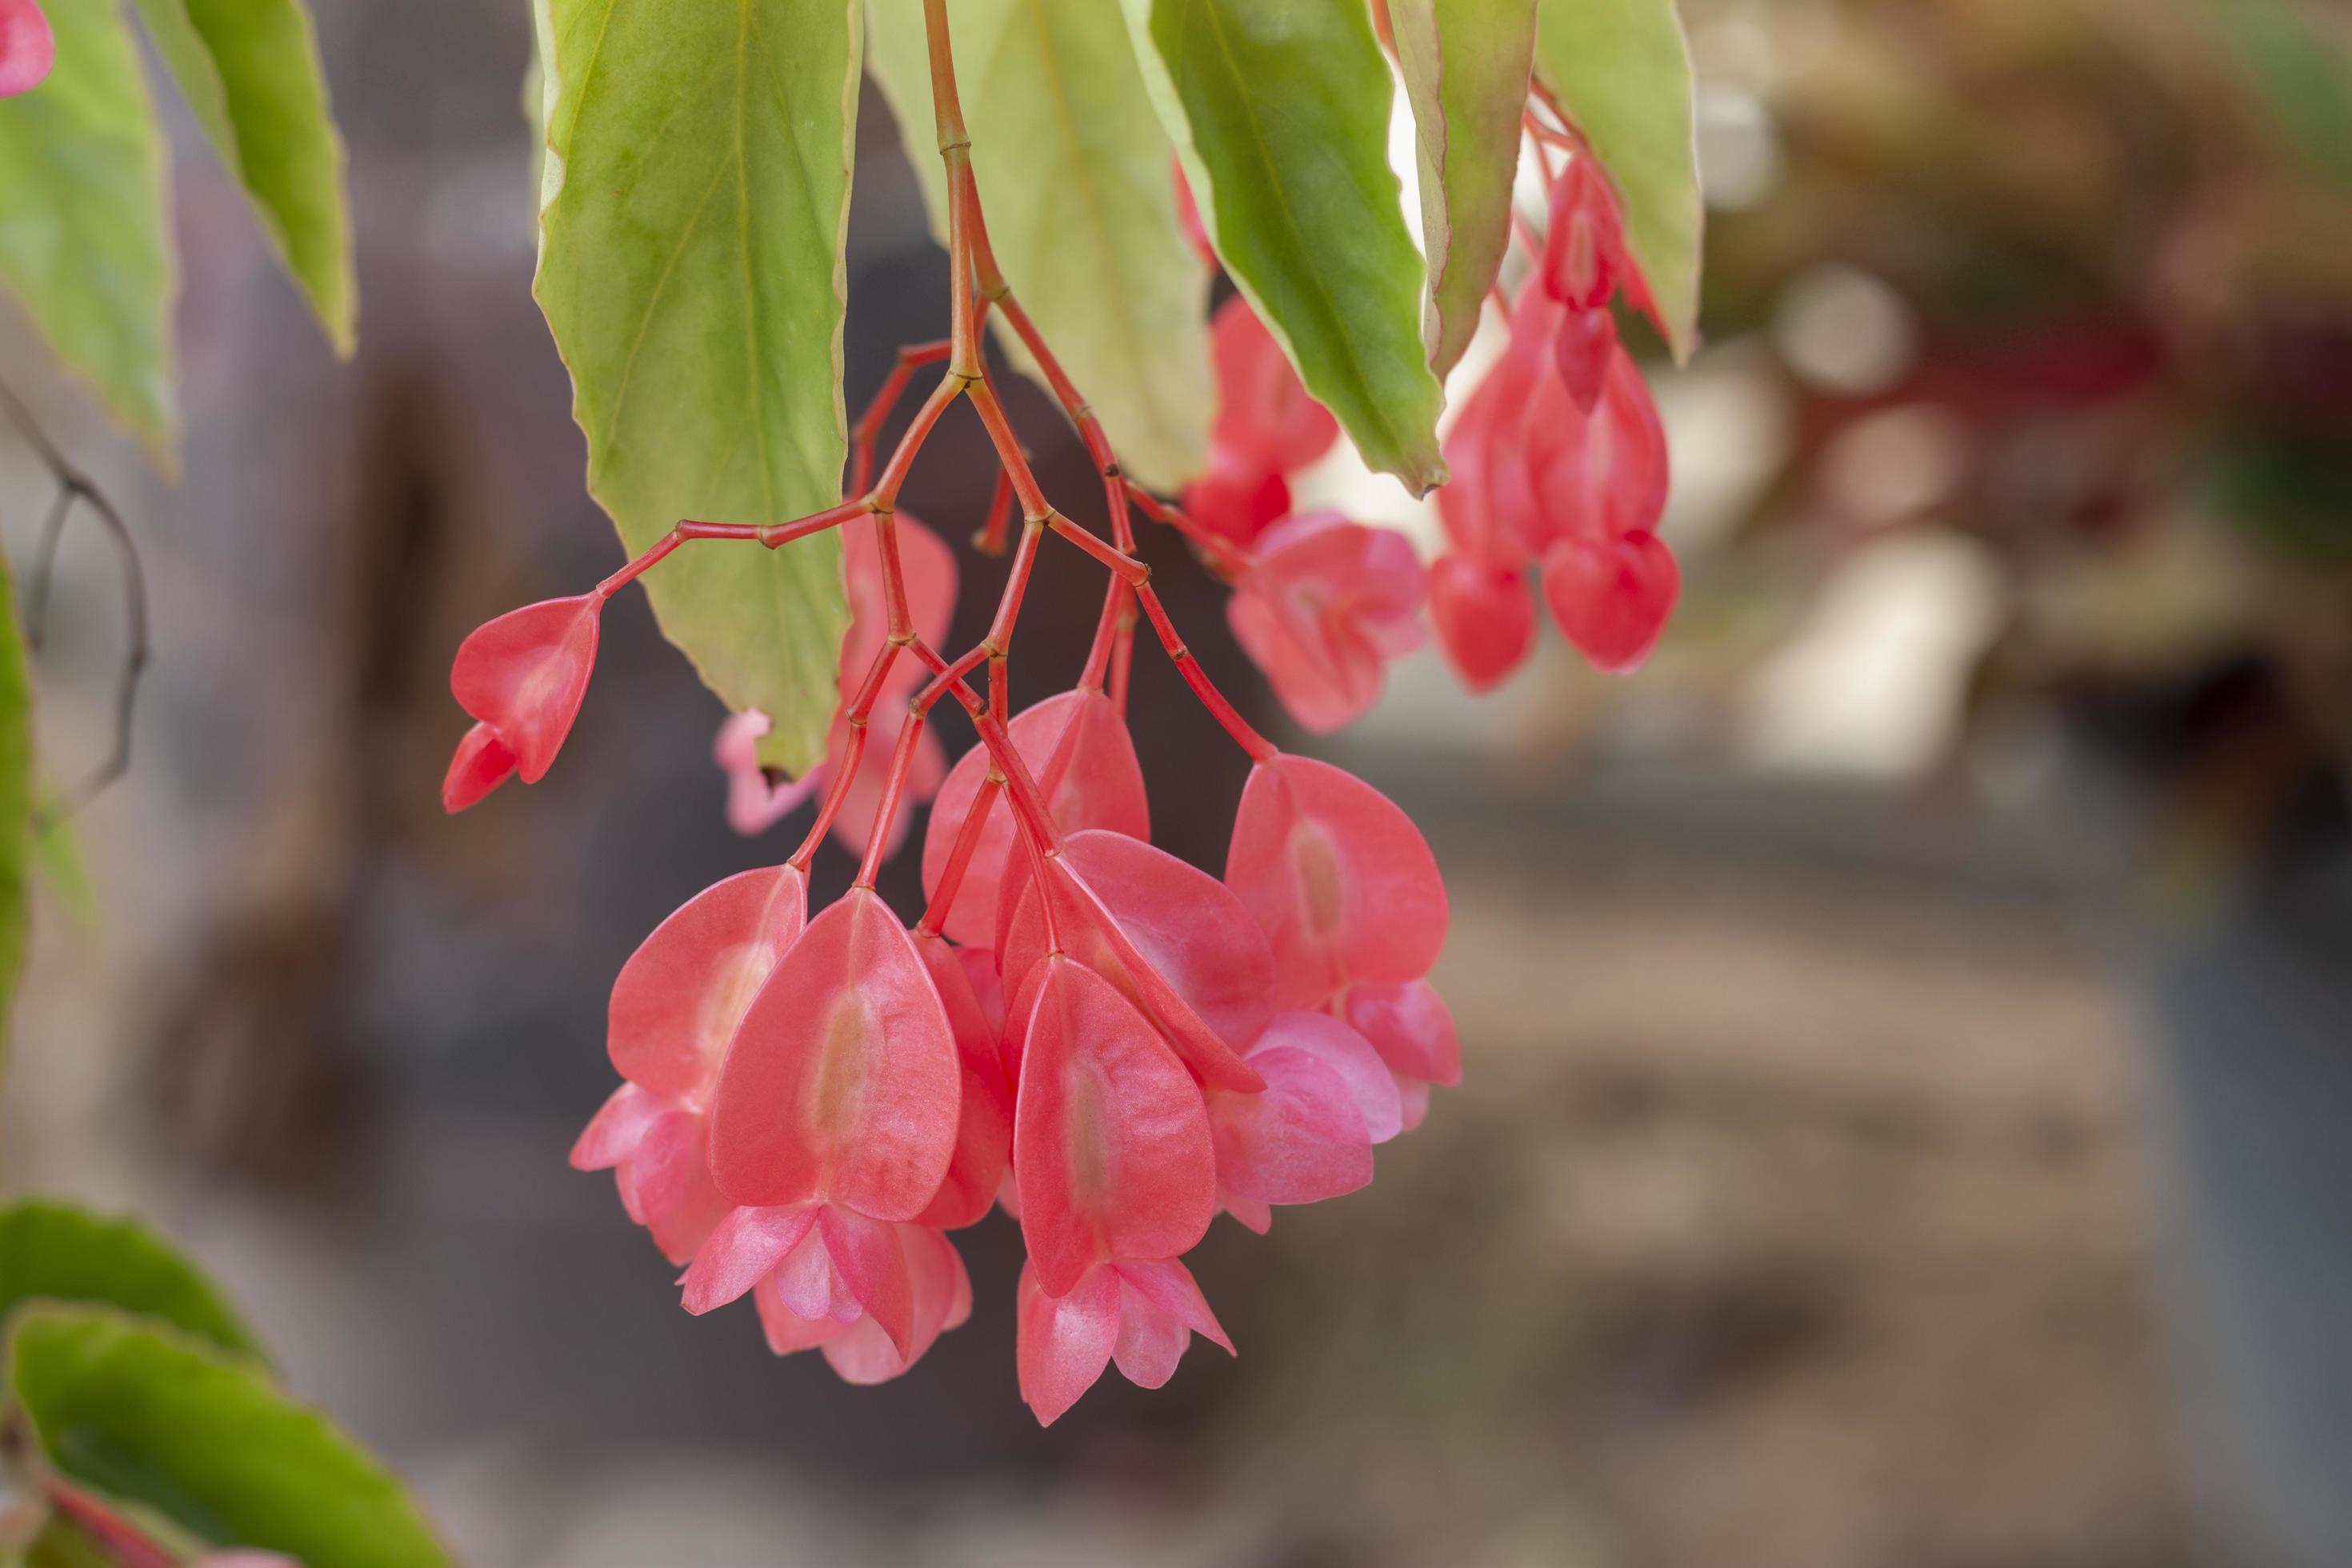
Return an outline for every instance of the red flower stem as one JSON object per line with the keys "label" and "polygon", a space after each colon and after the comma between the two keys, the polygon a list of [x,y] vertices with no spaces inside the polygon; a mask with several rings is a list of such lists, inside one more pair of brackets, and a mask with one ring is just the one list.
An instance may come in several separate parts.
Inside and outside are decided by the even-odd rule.
{"label": "red flower stem", "polygon": [[1017,438],[993,391],[983,376],[967,384],[966,391],[989,434],[1021,507],[1024,520],[1041,520],[1052,510],[1037,482]]}
{"label": "red flower stem", "polygon": [[990,814],[1004,786],[1004,774],[992,766],[963,820],[949,858],[941,871],[937,887],[917,927],[918,935],[940,935]]}
{"label": "red flower stem", "polygon": [[1150,575],[1149,564],[1121,552],[1057,512],[1053,512],[1046,521],[1046,525],[1057,534],[1072,542],[1110,570],[1118,579],[1139,590]]}
{"label": "red flower stem", "polygon": [[909,704],[908,713],[900,729],[882,795],[854,886],[872,890],[887,848],[890,832],[918,744],[927,722],[929,704],[919,698]]}
{"label": "red flower stem", "polygon": [[1123,595],[1118,616],[1118,623],[1113,646],[1108,694],[1123,720],[1126,714],[1133,651],[1133,631],[1138,618],[1131,597]]}
{"label": "red flower stem", "polygon": [[[1105,598],[1088,656],[1078,682],[1081,688],[1100,691],[1106,689],[1108,674],[1113,661],[1129,590],[1123,580],[1114,577]],[[1133,616],[1127,616],[1125,624],[1131,628]]]}
{"label": "red flower stem", "polygon": [[107,1558],[122,1568],[178,1568],[181,1558],[154,1541],[143,1530],[105,1500],[51,1472],[43,1476],[41,1486],[52,1509],[75,1525],[100,1548]]}
{"label": "red flower stem", "polygon": [[1180,508],[1160,500],[1130,479],[1125,487],[1138,506],[1150,519],[1173,528],[1193,544],[1216,557],[1221,569],[1237,574],[1255,564],[1252,553],[1198,521]]}
{"label": "red flower stem", "polygon": [[1007,547],[1007,538],[1013,497],[1010,477],[1000,465],[987,513],[982,527],[975,534],[972,542],[978,551],[992,557],[1002,555]]}
{"label": "red flower stem", "polygon": [[1137,585],[1136,595],[1179,673],[1195,695],[1255,763],[1265,763],[1279,755],[1279,750],[1252,728],[1214,686],[1176,632],[1155,592],[1146,584]]}
{"label": "red flower stem", "polygon": [[952,351],[951,340],[940,341],[900,348],[895,368],[876,394],[852,432],[853,466],[851,481],[844,493],[856,496],[866,492],[871,482],[875,450],[880,429],[910,383],[914,370],[947,360]]}
{"label": "red flower stem", "polygon": [[772,549],[851,521],[869,510],[865,500],[847,500],[809,516],[776,524],[715,523],[689,520],[680,521],[653,545],[601,582],[593,592],[604,601],[687,542],[712,540],[756,542]]}
{"label": "red flower stem", "polygon": [[945,410],[970,385],[959,374],[951,371],[938,384],[919,410],[876,484],[862,503],[878,510],[891,509],[917,455]]}
{"label": "red flower stem", "polygon": [[836,760],[812,829],[787,862],[804,872],[837,815],[862,763],[871,711],[879,700],[885,679],[898,655],[909,644],[895,632],[877,654],[856,696],[840,716],[848,731],[842,757]]}

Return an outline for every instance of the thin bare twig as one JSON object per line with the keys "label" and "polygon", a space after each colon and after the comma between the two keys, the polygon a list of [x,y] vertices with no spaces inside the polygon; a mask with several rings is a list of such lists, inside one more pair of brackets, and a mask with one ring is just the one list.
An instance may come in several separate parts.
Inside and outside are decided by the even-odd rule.
{"label": "thin bare twig", "polygon": [[47,605],[57,548],[75,506],[84,506],[99,521],[118,552],[128,625],[128,646],[116,686],[112,742],[107,756],[83,778],[40,806],[35,816],[42,822],[69,817],[95,799],[129,770],[138,686],[151,658],[148,604],[143,570],[134,540],[123,518],[101,488],[60,451],[12,388],[0,381],[0,406],[55,480],[58,490],[45,521],[26,602],[27,645],[37,651],[45,635]]}

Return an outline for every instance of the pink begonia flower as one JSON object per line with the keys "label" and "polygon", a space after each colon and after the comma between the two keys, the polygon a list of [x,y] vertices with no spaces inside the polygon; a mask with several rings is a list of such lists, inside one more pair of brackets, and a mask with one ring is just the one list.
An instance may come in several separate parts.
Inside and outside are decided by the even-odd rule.
{"label": "pink begonia flower", "polygon": [[51,26],[37,0],[0,0],[0,99],[23,94],[40,85],[47,77],[55,61],[55,40]]}
{"label": "pink begonia flower", "polygon": [[1393,1077],[1400,1092],[1403,1130],[1417,1127],[1426,1113],[1432,1087],[1453,1087],[1461,1081],[1460,1044],[1449,1008],[1425,980],[1406,983],[1365,984],[1352,987],[1336,1001],[1334,1008],[1372,1047]]}
{"label": "pink begonia flower", "polygon": [[478,721],[457,746],[443,786],[444,809],[455,813],[475,805],[512,773],[533,784],[550,769],[582,705],[594,663],[603,599],[593,594],[541,602],[513,611],[483,625],[467,637],[453,661],[450,687],[460,706]]}
{"label": "pink begonia flower", "polygon": [[1326,510],[1290,518],[1267,531],[1255,544],[1253,562],[1236,582],[1226,609],[1231,627],[1293,718],[1311,732],[1328,733],[1357,719],[1377,700],[1384,683],[1386,663],[1419,647],[1426,635],[1419,616],[1426,590],[1425,574],[1409,542],[1395,531],[1363,527]]}
{"label": "pink begonia flower", "polygon": [[731,1205],[719,1192],[709,1171],[709,1110],[724,1059],[740,1019],[806,923],[806,882],[797,868],[783,866],[740,872],[699,893],[665,921],[636,950],[616,978],[609,1008],[608,1055],[625,1080],[583,1131],[572,1152],[571,1163],[579,1170],[614,1169],[625,1208],[673,1262],[686,1262]]}
{"label": "pink begonia flower", "polygon": [[1641,532],[1593,542],[1567,537],[1552,543],[1543,557],[1541,578],[1545,598],[1564,635],[1597,668],[1614,673],[1631,672],[1644,661],[1665,626],[1679,592],[1679,569],[1669,549],[1654,533]]}

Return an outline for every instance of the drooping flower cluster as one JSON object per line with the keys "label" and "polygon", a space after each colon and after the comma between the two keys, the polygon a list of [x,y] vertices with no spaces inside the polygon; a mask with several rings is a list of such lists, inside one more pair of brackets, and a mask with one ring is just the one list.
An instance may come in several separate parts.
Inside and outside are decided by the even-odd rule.
{"label": "drooping flower cluster", "polygon": [[1466,685],[1482,691],[1507,679],[1532,649],[1536,619],[1525,572],[1538,565],[1544,599],[1567,639],[1602,670],[1628,670],[1639,665],[1655,643],[1679,591],[1679,568],[1654,531],[1667,498],[1668,465],[1664,435],[1645,382],[1620,340],[1609,301],[1622,289],[1638,303],[1647,296],[1626,251],[1619,201],[1591,154],[1579,151],[1553,184],[1542,258],[1512,303],[1508,348],[1464,408],[1444,448],[1454,479],[1439,492],[1439,508],[1452,550],[1433,567],[1429,598],[1439,641]]}
{"label": "drooping flower cluster", "polygon": [[[576,1142],[574,1165],[613,1172],[625,1210],[682,1272],[683,1305],[699,1315],[749,1296],[776,1354],[815,1349],[850,1382],[895,1378],[972,1312],[971,1287],[950,1235],[1002,1208],[1020,1226],[1027,1255],[1014,1299],[1019,1386],[1041,1421],[1057,1419],[1111,1364],[1145,1387],[1166,1383],[1195,1334],[1234,1349],[1184,1261],[1221,1211],[1264,1233],[1276,1207],[1340,1196],[1370,1182],[1378,1147],[1424,1120],[1433,1089],[1461,1079],[1454,1020],[1429,979],[1448,927],[1447,893],[1423,837],[1398,806],[1350,773],[1269,743],[1215,688],[1176,632],[1134,547],[1133,513],[1176,527],[1232,587],[1231,628],[1303,727],[1336,729],[1377,700],[1387,663],[1419,644],[1425,599],[1449,656],[1482,686],[1523,658],[1533,629],[1530,564],[1569,638],[1602,668],[1627,668],[1645,653],[1673,597],[1673,562],[1654,539],[1666,474],[1657,418],[1607,310],[1620,288],[1640,292],[1606,181],[1580,155],[1557,185],[1543,259],[1513,309],[1511,346],[1465,411],[1447,449],[1458,478],[1443,506],[1453,551],[1428,574],[1402,536],[1292,506],[1289,479],[1330,447],[1338,431],[1245,302],[1230,300],[1212,327],[1220,395],[1207,472],[1172,506],[1127,479],[1101,429],[1007,287],[956,289],[952,339],[910,349],[853,436],[850,500],[786,524],[685,522],[586,595],[527,606],[480,627],[457,651],[452,689],[473,720],[444,782],[450,810],[547,772],[583,700],[609,596],[689,542],[779,544],[839,528],[849,617],[824,760],[798,782],[759,768],[760,713],[730,719],[718,742],[733,825],[751,835],[811,800],[816,820],[783,863],[737,873],[692,898],[648,936],[614,981],[606,1046],[623,1081]],[[1139,615],[1195,695],[1253,761],[1220,876],[1156,848],[1125,696]],[[1023,521],[990,633],[959,658],[941,654],[961,577],[954,552],[895,506],[899,483],[941,411],[959,397],[974,403],[1003,470],[982,548],[999,553],[1012,501]],[[1052,534],[1110,572],[1092,652],[1070,689],[1009,713],[1009,645],[1041,539]],[[1097,467],[1111,514],[1106,538],[1048,504],[993,391],[977,336],[992,310],[1024,342]],[[933,799],[919,860],[927,907],[911,929],[875,891],[878,868],[908,834],[906,806]],[[946,362],[946,373],[876,480],[874,437],[917,367]],[[812,915],[808,868],[829,834],[862,858],[848,890]],[[979,743],[948,768],[930,716],[942,700],[970,715]],[[953,277],[994,277],[980,226],[950,225]],[[968,163],[948,160],[956,212],[978,211]]]}
{"label": "drooping flower cluster", "polygon": [[19,95],[42,84],[54,64],[55,42],[52,29],[37,0],[0,0],[0,99]]}
{"label": "drooping flower cluster", "polygon": [[[1054,1420],[1111,1363],[1147,1387],[1166,1382],[1193,1332],[1232,1348],[1182,1261],[1221,1208],[1262,1232],[1275,1206],[1336,1197],[1370,1181],[1374,1147],[1420,1118],[1431,1086],[1459,1077],[1451,1024],[1425,978],[1446,929],[1445,893],[1428,847],[1401,810],[1349,773],[1259,743],[1222,880],[1151,846],[1146,791],[1123,712],[1103,690],[1083,686],[1027,709],[946,773],[923,847],[926,919],[911,931],[865,882],[812,918],[804,861],[740,872],[699,893],[655,930],[620,972],[611,999],[607,1050],[624,1081],[577,1141],[575,1165],[614,1171],[624,1205],[683,1273],[683,1303],[698,1314],[749,1295],[777,1353],[816,1348],[851,1382],[895,1377],[971,1311],[970,1282],[948,1234],[1003,1205],[1018,1216],[1029,1254],[1017,1300],[1020,1383],[1041,1419]],[[457,686],[478,722],[460,750],[446,798],[467,805],[508,771],[541,773],[581,704],[602,597],[594,594],[502,616],[460,650]]]}

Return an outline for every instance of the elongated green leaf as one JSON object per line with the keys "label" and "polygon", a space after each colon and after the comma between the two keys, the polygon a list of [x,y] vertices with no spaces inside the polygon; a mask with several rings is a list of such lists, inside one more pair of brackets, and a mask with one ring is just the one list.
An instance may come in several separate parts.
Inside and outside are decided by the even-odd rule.
{"label": "elongated green leaf", "polygon": [[2195,0],[2211,20],[2256,89],[2261,102],[2294,149],[2315,171],[2342,184],[2352,184],[2352,52],[2340,31],[2332,35],[2284,0]]}
{"label": "elongated green leaf", "polygon": [[1390,0],[1389,13],[1400,66],[1415,120],[1424,248],[1430,277],[1422,330],[1433,366],[1441,376],[1458,361],[1475,331],[1484,301],[1509,247],[1512,187],[1520,153],[1522,116],[1532,62],[1537,0]]}
{"label": "elongated green leaf", "polygon": [[450,1559],[397,1480],[321,1415],[287,1397],[258,1366],[148,1320],[132,1319],[109,1309],[41,1304],[20,1310],[10,1340],[11,1386],[53,1465],[88,1487],[153,1510],[206,1542],[262,1548],[294,1557],[308,1568],[431,1568]]}
{"label": "elongated green leaf", "polygon": [[132,1219],[101,1217],[74,1205],[47,1201],[22,1201],[0,1209],[0,1319],[31,1298],[103,1304],[160,1319],[228,1352],[257,1359],[264,1354],[258,1342],[226,1300],[194,1264],[152,1230]]}
{"label": "elongated green leaf", "polygon": [[1443,393],[1428,365],[1418,331],[1423,268],[1402,218],[1399,183],[1386,158],[1392,82],[1372,30],[1369,7],[1345,0],[1122,0],[1147,85],[1177,148],[1222,260],[1297,366],[1307,388],[1336,415],[1369,464],[1423,491],[1445,478],[1434,429]]}
{"label": "elongated green leaf", "polygon": [[25,1554],[24,1568],[115,1568],[114,1560],[72,1525],[53,1518],[41,1531]]}
{"label": "elongated green leaf", "polygon": [[[1185,243],[1175,211],[1170,143],[1148,97],[1120,13],[1103,0],[958,0],[949,12],[972,158],[992,249],[1008,281],[1102,423],[1125,468],[1154,488],[1173,490],[1202,469],[1212,405],[1206,325],[1208,275]],[[944,244],[947,188],[934,138],[922,0],[872,0],[868,62],[893,106]],[[998,334],[1014,363],[1035,374],[1015,335]]]}
{"label": "elongated green leaf", "polygon": [[56,37],[56,62],[49,79],[35,91],[0,100],[0,280],[26,309],[59,358],[89,381],[115,417],[136,434],[158,468],[171,468],[177,427],[169,315],[177,285],[160,133],[133,39],[115,0],[80,0],[46,7]]}
{"label": "elongated green leaf", "polygon": [[221,161],[245,186],[280,258],[310,300],[340,355],[349,356],[353,345],[356,305],[342,144],[334,126],[310,16],[301,0],[135,0],[153,43]]}
{"label": "elongated green leaf", "polygon": [[1607,168],[1626,205],[1628,244],[1655,301],[1659,323],[1677,361],[1685,360],[1696,347],[1703,213],[1696,163],[1694,100],[1687,47],[1671,0],[1541,0],[1535,69]]}
{"label": "elongated green leaf", "polygon": [[[840,386],[845,233],[863,29],[861,0],[553,0],[549,8],[547,162],[537,296],[573,378],[575,416],[589,442],[589,485],[633,551],[645,549],[681,518],[761,522],[807,515],[837,500],[846,442]],[[826,533],[770,552],[747,544],[689,545],[645,578],[661,625],[730,707],[762,709],[772,719],[762,760],[799,773],[822,756],[846,616],[837,539]]]}
{"label": "elongated green leaf", "polygon": [[[13,582],[4,561],[0,563],[0,1051],[5,1051],[9,1011],[26,949],[32,874],[36,848],[32,696],[29,661],[17,618]],[[0,1279],[5,1279],[6,1261],[4,1247],[0,1247]]]}

